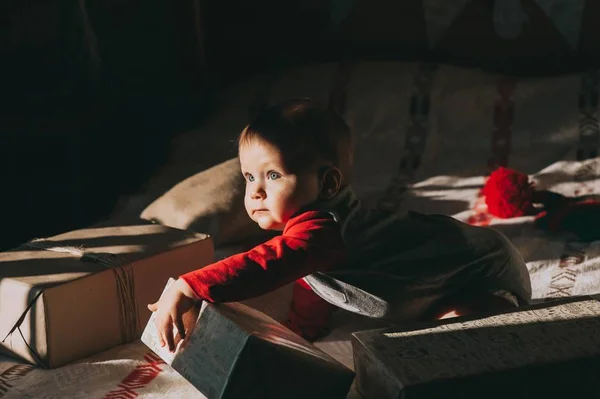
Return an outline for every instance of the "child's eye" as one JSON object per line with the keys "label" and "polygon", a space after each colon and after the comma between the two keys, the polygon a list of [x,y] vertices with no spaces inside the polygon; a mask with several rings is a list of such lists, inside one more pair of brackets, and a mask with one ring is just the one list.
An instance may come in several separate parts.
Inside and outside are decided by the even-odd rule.
{"label": "child's eye", "polygon": [[253,176],[249,174],[245,177],[247,177],[247,181],[252,182],[255,180]]}
{"label": "child's eye", "polygon": [[279,173],[275,172],[269,172],[268,177],[269,179],[274,180],[279,179],[277,178],[281,177]]}

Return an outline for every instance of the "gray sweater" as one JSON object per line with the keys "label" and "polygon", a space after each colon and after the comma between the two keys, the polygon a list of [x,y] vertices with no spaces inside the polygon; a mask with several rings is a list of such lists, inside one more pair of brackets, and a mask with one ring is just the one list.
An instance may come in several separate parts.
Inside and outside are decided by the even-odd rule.
{"label": "gray sweater", "polygon": [[350,186],[346,186],[331,200],[326,203],[318,204],[318,208],[330,212],[341,225],[342,236],[349,252],[348,261],[326,272],[318,272],[305,277],[306,281],[317,294],[327,301],[339,307],[359,314],[392,322],[419,319],[439,300],[466,290],[490,292],[507,291],[515,296],[522,305],[531,301],[531,282],[524,260],[515,248],[504,235],[494,229],[468,225],[448,216],[438,215],[426,215],[408,211],[390,212],[368,209],[358,200]]}

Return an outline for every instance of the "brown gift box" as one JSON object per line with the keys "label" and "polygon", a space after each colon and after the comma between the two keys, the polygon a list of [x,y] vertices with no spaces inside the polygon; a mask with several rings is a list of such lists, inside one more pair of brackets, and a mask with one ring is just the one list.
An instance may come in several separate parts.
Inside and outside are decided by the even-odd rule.
{"label": "brown gift box", "polygon": [[215,305],[204,301],[201,305],[184,314],[183,321],[187,337],[182,341],[175,327],[177,347],[175,353],[168,352],[168,348],[160,346],[153,315],[142,335],[142,341],[209,399],[277,399],[281,398],[292,399],[346,399],[354,378],[353,372],[319,349],[268,316],[241,303],[227,303]]}
{"label": "brown gift box", "polygon": [[474,399],[485,398],[561,398],[598,397],[600,384],[600,297],[584,297],[534,305],[499,315],[433,323],[411,328],[394,327],[353,333],[353,346],[357,389],[365,399],[383,399],[396,398],[409,399],[448,398]]}
{"label": "brown gift box", "polygon": [[124,343],[138,339],[151,314],[146,305],[155,302],[160,296],[165,284],[169,279],[206,265],[213,260],[214,251],[211,238],[204,234],[199,234],[142,221],[123,223],[111,221],[41,240],[34,240],[17,248],[0,253],[0,352],[49,368],[57,367]]}

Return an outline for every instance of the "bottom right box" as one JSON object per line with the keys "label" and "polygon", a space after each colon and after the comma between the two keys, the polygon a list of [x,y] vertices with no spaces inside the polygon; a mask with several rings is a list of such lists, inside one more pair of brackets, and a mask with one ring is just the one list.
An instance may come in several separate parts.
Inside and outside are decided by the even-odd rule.
{"label": "bottom right box", "polygon": [[473,319],[453,320],[402,327],[391,327],[354,333],[352,339],[356,377],[356,387],[365,399],[402,398],[407,399],[454,398],[559,398],[600,397],[600,296],[555,301],[521,308],[512,312]]}

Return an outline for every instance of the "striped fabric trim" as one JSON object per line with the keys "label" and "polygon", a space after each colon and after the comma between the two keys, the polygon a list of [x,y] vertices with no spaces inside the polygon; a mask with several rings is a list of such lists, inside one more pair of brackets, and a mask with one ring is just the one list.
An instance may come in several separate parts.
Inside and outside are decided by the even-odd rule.
{"label": "striped fabric trim", "polygon": [[[517,80],[511,77],[500,76],[496,85],[497,97],[494,103],[494,112],[493,117],[494,128],[491,141],[491,150],[487,165],[488,169],[488,174],[500,166],[507,166],[510,154],[511,146],[512,126],[514,121],[515,109],[514,96],[517,86]],[[493,219],[492,215],[488,213],[486,202],[481,190],[472,208],[472,215],[468,218],[467,223],[480,226],[486,226],[490,224]]]}
{"label": "striped fabric trim", "polygon": [[144,356],[145,363],[137,366],[129,375],[125,377],[119,385],[105,396],[105,399],[132,399],[139,396],[137,390],[144,388],[152,382],[163,370],[162,366],[166,364],[162,359],[152,352],[150,352]]}
{"label": "striped fabric trim", "polygon": [[438,66],[437,64],[424,63],[419,65],[414,78],[409,113],[410,120],[406,132],[406,139],[398,170],[382,197],[378,202],[377,206],[378,210],[394,211],[399,208],[410,183],[414,180],[415,174],[421,163],[421,158],[425,149],[429,128],[429,121],[431,102],[431,94],[433,83]]}
{"label": "striped fabric trim", "polygon": [[[579,141],[576,154],[577,161],[582,162],[597,157],[600,144],[600,131],[598,123],[598,91],[600,80],[600,76],[597,70],[581,74],[581,91],[579,97]],[[578,266],[586,260],[586,250],[590,244],[567,239],[560,261],[558,269],[552,274],[548,292],[545,297],[570,297],[580,271]],[[596,172],[595,167],[583,162],[581,166],[575,173],[574,180],[579,183],[572,196],[576,196],[593,193],[594,189],[584,182],[591,177],[595,177]]]}
{"label": "striped fabric trim", "polygon": [[500,166],[507,166],[510,153],[511,145],[512,126],[514,121],[515,110],[514,95],[517,85],[516,79],[509,77],[501,76],[497,83],[497,96],[494,106],[494,130],[492,135],[491,150],[491,154],[488,163],[489,173]]}
{"label": "striped fabric trim", "polygon": [[552,274],[548,291],[545,297],[567,297],[571,296],[573,288],[575,284],[580,271],[578,266],[585,261],[586,257],[585,249],[587,248],[588,244],[580,245],[576,245],[570,242],[567,242],[561,256],[558,269]]}
{"label": "striped fabric trim", "polygon": [[598,150],[600,147],[600,130],[598,122],[598,112],[600,73],[596,70],[581,75],[581,91],[579,97],[579,113],[580,117],[579,126],[579,143],[576,156],[578,161],[582,161],[588,159],[598,156]]}
{"label": "striped fabric trim", "polygon": [[30,365],[19,364],[9,368],[0,374],[0,398],[5,396],[15,387],[16,383],[36,368]]}

